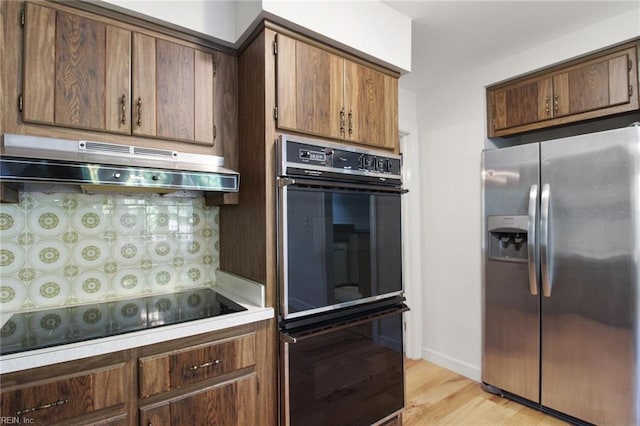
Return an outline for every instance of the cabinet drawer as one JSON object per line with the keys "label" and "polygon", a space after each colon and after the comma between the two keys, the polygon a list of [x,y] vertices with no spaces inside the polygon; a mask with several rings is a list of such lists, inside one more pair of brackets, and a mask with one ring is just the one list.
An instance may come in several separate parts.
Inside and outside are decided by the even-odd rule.
{"label": "cabinet drawer", "polygon": [[123,365],[119,365],[85,374],[72,375],[56,380],[39,382],[38,384],[30,384],[8,387],[2,392],[1,411],[3,416],[32,420],[36,424],[46,424],[90,413],[102,409],[125,403],[124,385],[125,381]]}
{"label": "cabinet drawer", "polygon": [[234,338],[210,343],[176,351],[167,352],[157,355],[141,358],[139,362],[140,386],[140,396],[144,398],[232,372],[255,364],[255,334],[252,333]]}

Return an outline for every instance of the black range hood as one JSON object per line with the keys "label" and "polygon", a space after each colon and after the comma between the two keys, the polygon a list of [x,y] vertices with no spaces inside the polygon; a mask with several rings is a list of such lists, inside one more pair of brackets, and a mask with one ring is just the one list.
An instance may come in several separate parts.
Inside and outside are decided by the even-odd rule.
{"label": "black range hood", "polygon": [[116,190],[136,189],[157,192],[171,192],[181,190],[216,192],[237,192],[239,188],[239,173],[223,167],[223,158],[218,156],[195,154],[151,148],[80,140],[71,140],[8,134],[3,135],[2,155],[0,159],[0,178],[1,182],[61,184],[80,185],[84,187],[106,188]]}

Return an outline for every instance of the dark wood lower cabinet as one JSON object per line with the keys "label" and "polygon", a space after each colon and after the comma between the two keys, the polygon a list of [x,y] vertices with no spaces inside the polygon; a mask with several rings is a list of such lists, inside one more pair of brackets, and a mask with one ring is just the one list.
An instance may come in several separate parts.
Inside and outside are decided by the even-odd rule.
{"label": "dark wood lower cabinet", "polygon": [[276,420],[262,408],[274,403],[274,359],[263,343],[269,340],[270,320],[128,350],[42,367],[0,375],[0,417],[18,419],[22,423],[43,424],[133,426],[138,424],[147,426],[156,425],[273,425]]}
{"label": "dark wood lower cabinet", "polygon": [[90,358],[86,360],[75,361],[2,375],[0,379],[1,392],[0,413],[3,418],[19,419],[22,423],[45,424],[65,423],[70,424],[125,424],[130,405],[130,389],[134,386],[127,368],[131,363],[127,361],[127,354],[123,352]]}
{"label": "dark wood lower cabinet", "polygon": [[214,385],[167,401],[161,404],[140,409],[140,426],[173,425],[252,425],[256,424],[256,411],[257,375],[253,373],[228,382]]}

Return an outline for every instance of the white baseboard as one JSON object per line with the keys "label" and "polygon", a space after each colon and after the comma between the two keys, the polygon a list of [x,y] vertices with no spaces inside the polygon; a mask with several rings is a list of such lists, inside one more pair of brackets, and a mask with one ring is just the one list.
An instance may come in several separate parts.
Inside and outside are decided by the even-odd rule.
{"label": "white baseboard", "polygon": [[422,352],[422,358],[439,366],[447,369],[464,376],[472,380],[479,382],[481,381],[481,369],[477,366],[472,365],[450,357],[429,349],[423,347]]}

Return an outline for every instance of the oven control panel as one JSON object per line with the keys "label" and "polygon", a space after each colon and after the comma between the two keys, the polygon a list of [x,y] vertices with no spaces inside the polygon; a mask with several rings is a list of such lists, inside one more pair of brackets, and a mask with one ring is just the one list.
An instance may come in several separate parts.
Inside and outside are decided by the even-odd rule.
{"label": "oven control panel", "polygon": [[311,170],[368,176],[383,176],[389,178],[401,179],[401,157],[399,156],[379,151],[369,150],[354,146],[294,137],[282,136],[280,141],[279,152],[281,160],[281,175],[286,175],[291,168],[306,168]]}

